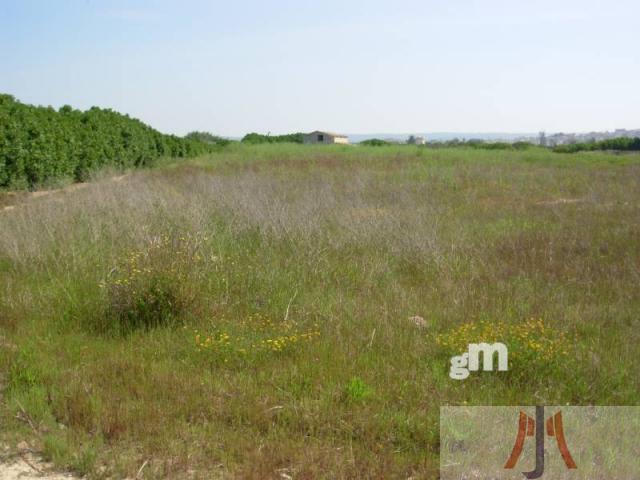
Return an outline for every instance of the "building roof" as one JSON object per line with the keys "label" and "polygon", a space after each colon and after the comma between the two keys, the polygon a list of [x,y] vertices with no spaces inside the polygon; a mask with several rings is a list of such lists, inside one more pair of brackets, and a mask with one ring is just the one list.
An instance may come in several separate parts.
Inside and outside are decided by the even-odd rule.
{"label": "building roof", "polygon": [[319,134],[323,134],[329,136],[337,137],[348,138],[348,136],[343,134],[340,134],[332,132],[322,131],[317,130],[309,133],[307,135]]}

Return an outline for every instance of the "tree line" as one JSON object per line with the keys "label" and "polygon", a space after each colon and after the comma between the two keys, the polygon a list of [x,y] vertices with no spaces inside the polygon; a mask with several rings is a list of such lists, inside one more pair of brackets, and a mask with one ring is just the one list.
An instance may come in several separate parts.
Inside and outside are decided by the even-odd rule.
{"label": "tree line", "polygon": [[57,110],[51,107],[34,106],[19,102],[12,95],[0,94],[0,187],[21,188],[30,188],[54,178],[72,178],[77,181],[85,181],[91,172],[103,167],[110,166],[120,169],[147,166],[161,157],[190,157],[209,152],[215,147],[214,143],[203,141],[197,137],[183,138],[173,135],[162,134],[140,121],[112,110],[93,107],[86,111],[77,110],[65,105]]}
{"label": "tree line", "polygon": [[223,146],[230,144],[232,142],[229,139],[203,131],[193,131],[189,133],[183,138],[190,140],[194,140],[199,142],[203,142],[209,144],[213,144]]}
{"label": "tree line", "polygon": [[640,151],[640,138],[636,137],[619,137],[621,138],[608,139],[595,142],[560,145],[553,148],[554,152],[565,153],[574,153],[582,151],[612,150],[619,151]]}
{"label": "tree line", "polygon": [[248,134],[247,134],[242,138],[241,142],[250,144],[273,143],[298,143],[302,144],[304,140],[304,133],[295,133],[283,135],[264,135],[253,132]]}

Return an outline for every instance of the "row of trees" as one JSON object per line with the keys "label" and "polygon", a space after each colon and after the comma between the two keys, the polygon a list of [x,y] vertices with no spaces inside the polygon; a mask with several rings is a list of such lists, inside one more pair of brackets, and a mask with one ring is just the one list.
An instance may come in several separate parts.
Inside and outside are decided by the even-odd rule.
{"label": "row of trees", "polygon": [[[532,143],[526,142],[516,142],[512,143],[502,142],[489,142],[479,139],[462,140],[458,139],[451,139],[453,140],[439,141],[432,141],[426,144],[425,143],[425,148],[431,148],[435,149],[442,148],[448,148],[465,147],[490,150],[523,150],[534,146]],[[376,146],[383,146],[394,145],[394,143],[376,138],[361,141],[359,145]],[[412,145],[409,141],[407,145]]]}
{"label": "row of trees", "polygon": [[509,142],[503,142],[487,141],[480,139],[469,139],[467,140],[454,138],[454,139],[442,141],[431,141],[426,145],[430,148],[449,148],[464,147],[485,150],[525,150],[534,146],[533,143],[521,141],[511,143]]}
{"label": "row of trees", "polygon": [[[621,138],[609,139],[597,142],[568,144],[554,147],[552,151],[560,153],[574,153],[582,151],[613,150],[611,151],[640,151],[640,138],[621,137]],[[427,144],[426,147],[435,149],[440,148],[450,148],[463,147],[487,150],[525,150],[536,146],[530,142],[520,141],[511,143],[507,142],[501,142],[485,141],[481,139],[475,139],[463,140],[457,139],[442,141],[432,141]],[[371,139],[360,142],[361,145],[380,146],[390,145],[393,143],[378,139]]]}
{"label": "row of trees", "polygon": [[112,166],[121,169],[148,165],[160,157],[190,157],[211,151],[212,145],[195,138],[182,138],[172,135],[164,135],[138,120],[111,110],[94,107],[86,111],[78,111],[67,105],[56,110],[51,107],[34,106],[21,103],[11,96],[0,94],[0,187],[22,188],[31,187],[55,178],[71,177],[78,181],[84,181],[91,171],[107,166]]}
{"label": "row of trees", "polygon": [[297,133],[282,135],[274,135],[274,136],[255,133],[249,133],[242,138],[241,142],[250,144],[273,143],[298,143],[302,144],[304,140],[304,133]]}
{"label": "row of trees", "polygon": [[628,137],[623,137],[619,138],[609,139],[596,142],[561,145],[556,146],[553,150],[560,153],[575,153],[581,151],[612,150],[619,151],[640,151],[640,138],[636,137],[632,138]]}
{"label": "row of trees", "polygon": [[223,146],[230,144],[232,142],[229,139],[203,131],[193,131],[189,133],[183,137],[188,140],[193,140],[204,143],[212,145]]}
{"label": "row of trees", "polygon": [[360,145],[369,146],[386,146],[393,145],[389,142],[381,139],[375,138],[371,138],[373,139],[362,140],[364,141],[359,142]]}

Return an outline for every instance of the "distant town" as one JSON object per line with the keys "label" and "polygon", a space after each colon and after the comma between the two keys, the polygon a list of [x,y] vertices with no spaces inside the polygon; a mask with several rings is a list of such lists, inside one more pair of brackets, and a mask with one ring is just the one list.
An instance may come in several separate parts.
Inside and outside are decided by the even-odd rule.
{"label": "distant town", "polygon": [[537,134],[487,133],[454,132],[402,134],[351,134],[347,136],[352,144],[376,138],[383,140],[388,143],[393,143],[397,144],[410,143],[422,144],[426,142],[437,142],[457,140],[461,141],[480,140],[487,142],[528,142],[534,144],[552,147],[580,143],[587,143],[619,138],[640,138],[640,129],[617,129],[613,131],[608,131],[581,133],[551,133],[541,132]]}
{"label": "distant town", "polygon": [[640,129],[629,130],[623,129],[617,129],[614,131],[579,133],[558,133],[547,135],[543,131],[536,138],[527,138],[522,140],[545,146],[550,146],[567,145],[579,143],[587,143],[619,138],[640,138]]}

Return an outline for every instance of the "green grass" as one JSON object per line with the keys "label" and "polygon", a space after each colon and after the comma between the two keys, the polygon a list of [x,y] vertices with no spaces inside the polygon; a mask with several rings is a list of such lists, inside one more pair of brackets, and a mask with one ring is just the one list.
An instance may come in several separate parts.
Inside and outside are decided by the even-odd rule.
{"label": "green grass", "polygon": [[[58,465],[91,476],[134,477],[145,461],[142,478],[282,478],[281,473],[300,478],[437,478],[439,405],[578,404],[637,404],[640,384],[636,374],[640,297],[640,156],[594,152],[566,155],[535,148],[527,151],[433,150],[416,147],[314,147],[291,145],[232,145],[216,155],[137,172],[118,182],[103,178],[80,190],[33,199],[0,214],[0,372],[3,386],[0,416],[5,441],[30,440]],[[483,340],[475,335],[503,336],[521,356],[508,373],[477,372],[461,383],[448,378],[449,358],[463,342]],[[419,329],[408,317],[422,316],[429,327]],[[542,319],[545,330],[527,324],[531,318]],[[520,338],[523,331],[535,341],[531,349]]]}

